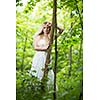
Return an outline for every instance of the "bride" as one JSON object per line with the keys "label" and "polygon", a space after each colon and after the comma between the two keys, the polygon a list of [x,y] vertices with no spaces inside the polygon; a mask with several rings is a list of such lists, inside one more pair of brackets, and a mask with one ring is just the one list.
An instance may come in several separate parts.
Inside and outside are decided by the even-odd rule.
{"label": "bride", "polygon": [[[34,55],[32,63],[32,67],[31,70],[35,70],[37,72],[33,74],[33,75],[37,77],[41,80],[43,76],[44,72],[43,68],[44,69],[45,68],[45,64],[47,55],[47,50],[49,47],[50,37],[51,25],[53,25],[49,22],[44,22],[42,26],[42,28],[36,35],[35,33],[34,40],[34,49],[36,50],[36,54]],[[54,74],[53,70],[49,70],[48,75],[49,81],[53,82],[54,78]],[[59,28],[58,29],[59,29],[59,33],[62,33],[64,31]]]}

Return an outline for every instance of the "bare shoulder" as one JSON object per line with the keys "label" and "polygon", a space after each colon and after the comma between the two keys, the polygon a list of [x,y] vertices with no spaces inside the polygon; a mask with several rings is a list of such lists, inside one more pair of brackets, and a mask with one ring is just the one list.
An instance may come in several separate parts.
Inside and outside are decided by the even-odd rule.
{"label": "bare shoulder", "polygon": [[34,39],[35,40],[41,39],[40,38],[39,34],[38,36],[35,36]]}

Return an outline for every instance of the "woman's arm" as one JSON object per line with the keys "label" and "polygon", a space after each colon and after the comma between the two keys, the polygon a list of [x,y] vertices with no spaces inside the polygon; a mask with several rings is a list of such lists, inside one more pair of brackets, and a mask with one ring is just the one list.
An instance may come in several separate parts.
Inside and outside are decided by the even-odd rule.
{"label": "woman's arm", "polygon": [[37,51],[46,51],[47,50],[49,46],[41,47],[37,46],[33,48]]}
{"label": "woman's arm", "polygon": [[61,34],[63,34],[61,33],[65,30],[59,27],[56,28],[60,31],[57,33],[57,37]]}
{"label": "woman's arm", "polygon": [[[56,28],[60,31],[57,32],[57,38],[61,35],[64,30],[64,29],[58,27]],[[55,39],[55,33],[53,39],[54,41]],[[50,36],[49,37],[50,39]]]}

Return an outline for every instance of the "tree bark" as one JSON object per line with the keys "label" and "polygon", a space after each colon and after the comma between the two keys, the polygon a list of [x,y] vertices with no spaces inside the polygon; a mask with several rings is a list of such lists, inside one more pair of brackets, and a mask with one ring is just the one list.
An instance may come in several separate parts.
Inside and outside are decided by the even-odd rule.
{"label": "tree bark", "polygon": [[76,9],[77,9],[79,15],[81,27],[82,29],[82,33],[80,35],[81,40],[79,53],[78,63],[80,63],[80,61],[82,54],[81,55],[83,41],[83,23],[81,15],[79,9],[77,2],[78,4],[78,2],[79,1],[75,0]]}
{"label": "tree bark", "polygon": [[25,38],[25,43],[23,49],[23,54],[21,67],[21,70],[23,73],[24,63],[25,52],[27,40],[27,34]]}
{"label": "tree bark", "polygon": [[[70,68],[69,66],[68,77],[72,76],[71,75],[72,65],[72,44],[69,49],[69,64]],[[70,38],[72,38],[72,24],[71,22],[71,27]],[[70,17],[71,19],[72,17],[72,11]]]}
{"label": "tree bark", "polygon": [[54,9],[53,13],[54,21],[55,25],[54,23],[55,27],[54,25],[55,33],[55,60],[54,73],[54,95],[53,93],[54,97],[53,99],[56,100],[57,96],[56,98],[56,79],[57,65],[57,18],[56,14],[57,10],[57,0],[54,0]]}

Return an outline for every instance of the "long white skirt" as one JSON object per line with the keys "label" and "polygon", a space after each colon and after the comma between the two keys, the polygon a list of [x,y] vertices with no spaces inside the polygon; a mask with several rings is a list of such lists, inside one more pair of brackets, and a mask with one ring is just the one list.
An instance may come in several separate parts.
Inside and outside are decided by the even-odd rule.
{"label": "long white skirt", "polygon": [[[45,68],[45,64],[47,55],[47,52],[43,51],[37,51],[34,57],[33,56],[32,66],[31,70],[35,70],[37,72],[33,74],[33,75],[37,77],[41,80],[43,76],[44,72],[43,68],[44,69]],[[53,70],[49,70],[48,74],[49,82],[50,83],[52,83],[54,79],[54,74]]]}

